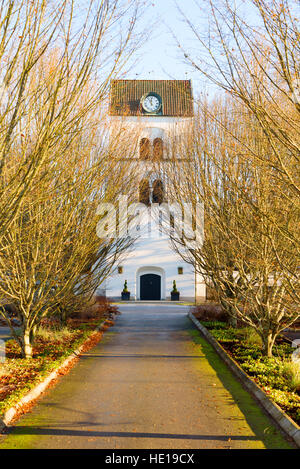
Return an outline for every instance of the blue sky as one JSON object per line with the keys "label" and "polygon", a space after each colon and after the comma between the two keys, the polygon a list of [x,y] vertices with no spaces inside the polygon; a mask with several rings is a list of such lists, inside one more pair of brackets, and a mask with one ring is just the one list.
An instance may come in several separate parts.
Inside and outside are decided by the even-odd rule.
{"label": "blue sky", "polygon": [[[189,35],[187,29],[176,6],[175,0],[153,0],[150,4],[150,6],[142,21],[144,25],[153,24],[153,31],[148,41],[139,52],[140,57],[138,61],[128,74],[126,78],[147,79],[192,79],[194,88],[200,89],[204,86],[203,79],[199,77],[199,73],[195,73],[192,68],[185,64],[170,30],[172,30],[177,37],[183,39],[185,43]],[[184,9],[185,13],[193,19],[198,18],[201,20],[200,13],[193,0],[177,0],[178,5]]]}
{"label": "blue sky", "polygon": [[[206,4],[203,0],[149,0],[150,5],[141,22],[141,26],[153,25],[153,32],[147,42],[139,52],[140,56],[138,61],[126,76],[127,78],[136,79],[191,79],[195,96],[202,92],[211,94],[215,94],[216,88],[203,77],[200,73],[184,62],[180,50],[176,44],[176,40],[172,36],[172,32],[180,42],[192,52],[193,57],[199,55],[199,44],[195,39],[178,10],[177,5],[192,22],[197,25],[197,31],[204,34],[206,30],[208,22],[207,17],[208,12]],[[249,11],[249,5],[242,0],[236,0],[232,2],[241,10],[247,11],[247,19],[256,22],[253,10]]]}

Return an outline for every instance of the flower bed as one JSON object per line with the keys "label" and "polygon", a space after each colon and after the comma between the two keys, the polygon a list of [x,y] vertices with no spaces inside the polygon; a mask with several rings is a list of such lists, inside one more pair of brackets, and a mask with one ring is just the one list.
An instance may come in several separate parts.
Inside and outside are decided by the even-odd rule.
{"label": "flower bed", "polygon": [[265,391],[274,402],[278,405],[300,426],[300,366],[291,363],[290,358],[294,349],[283,340],[279,338],[274,346],[272,358],[263,356],[259,337],[249,328],[236,329],[229,327],[226,323],[217,321],[209,322],[200,321],[209,331],[212,335],[223,347],[226,351],[252,379],[258,385]]}
{"label": "flower bed", "polygon": [[88,339],[90,338],[91,346],[102,337],[100,331],[92,341],[91,337],[97,326],[100,326],[104,319],[99,320],[87,321],[69,320],[67,327],[60,328],[55,324],[49,324],[44,326],[38,333],[35,341],[32,359],[24,359],[21,355],[21,350],[18,343],[13,339],[6,342],[6,358],[5,362],[0,364],[0,414],[3,414],[7,410],[18,402],[26,393],[40,382],[51,372],[57,368],[73,352]]}

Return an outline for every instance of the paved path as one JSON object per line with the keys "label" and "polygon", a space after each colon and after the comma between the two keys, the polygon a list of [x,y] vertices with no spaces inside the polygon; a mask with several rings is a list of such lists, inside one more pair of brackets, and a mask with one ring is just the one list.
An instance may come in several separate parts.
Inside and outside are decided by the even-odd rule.
{"label": "paved path", "polygon": [[117,322],[99,345],[84,355],[77,365],[51,389],[45,395],[30,413],[21,418],[8,436],[1,436],[0,448],[66,448],[147,449],[246,448],[283,448],[289,446],[279,432],[218,358],[213,350],[199,335],[186,316],[188,308],[181,306],[122,305],[123,314],[117,318]]}

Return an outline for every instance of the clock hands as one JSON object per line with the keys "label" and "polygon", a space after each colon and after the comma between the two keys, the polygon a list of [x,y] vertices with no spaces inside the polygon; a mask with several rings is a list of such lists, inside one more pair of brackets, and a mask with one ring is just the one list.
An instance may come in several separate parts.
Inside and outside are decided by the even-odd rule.
{"label": "clock hands", "polygon": [[149,93],[149,94],[143,97],[141,101],[142,105],[143,108],[146,113],[157,113],[159,110],[161,106],[161,98],[157,95],[154,93]]}

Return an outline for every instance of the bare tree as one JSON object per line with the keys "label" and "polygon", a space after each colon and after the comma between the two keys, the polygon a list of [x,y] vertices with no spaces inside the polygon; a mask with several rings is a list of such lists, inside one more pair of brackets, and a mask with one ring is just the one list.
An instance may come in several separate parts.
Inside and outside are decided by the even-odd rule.
{"label": "bare tree", "polygon": [[[299,88],[300,79],[299,74],[299,2],[292,0],[248,0],[239,5],[227,0],[214,1],[208,0],[204,5],[199,3],[199,14],[205,14],[204,9],[208,12],[208,31],[199,28],[195,20],[182,14],[198,45],[199,55],[181,45],[187,62],[213,83],[228,93],[245,107],[245,112],[250,112],[257,121],[268,142],[267,151],[262,154],[257,152],[256,147],[252,144],[244,149],[244,153],[262,163],[265,170],[269,169],[276,183],[281,186],[283,196],[287,205],[293,204],[298,217],[300,212],[299,197],[300,192],[299,153],[300,146],[299,135]],[[278,225],[284,235],[297,246],[297,254],[299,258],[299,231],[296,224],[292,223],[288,226]],[[264,165],[268,160],[268,168]]]}
{"label": "bare tree", "polygon": [[[271,356],[274,343],[280,331],[294,322],[300,315],[295,299],[295,292],[299,295],[298,266],[294,242],[289,242],[278,226],[288,224],[294,205],[282,212],[283,195],[280,188],[274,184],[274,179],[268,170],[268,161],[263,165],[255,159],[245,158],[244,149],[247,145],[255,146],[258,153],[265,154],[268,148],[268,140],[251,114],[246,115],[242,107],[228,99],[203,106],[188,136],[182,139],[176,156],[166,170],[169,184],[169,202],[175,202],[184,211],[184,203],[190,203],[195,208],[200,201],[204,207],[204,240],[202,245],[196,240],[192,242],[189,229],[171,230],[172,244],[180,255],[187,261],[193,264],[209,283],[214,285],[221,302],[232,317],[238,318],[258,331],[263,341],[265,354]],[[194,209],[194,226],[202,227],[203,219],[197,219],[197,213]],[[279,260],[285,258],[284,267]]]}
{"label": "bare tree", "polygon": [[[117,238],[112,225],[105,237],[99,238],[97,228],[99,221],[98,210],[99,204],[117,204],[119,194],[126,191],[129,203],[133,200],[132,181],[134,177],[133,166],[130,172],[121,162],[125,149],[117,145],[120,153],[116,153],[116,145],[110,146],[106,134],[108,126],[96,119],[98,127],[94,134],[88,133],[77,135],[64,153],[53,157],[53,161],[45,162],[43,176],[38,179],[34,187],[23,196],[18,214],[14,218],[0,242],[0,296],[15,305],[21,325],[21,335],[18,335],[16,326],[3,308],[1,313],[10,326],[12,333],[19,343],[26,358],[32,357],[32,346],[36,329],[43,318],[52,314],[64,316],[93,295],[96,289],[105,279],[119,257],[130,244],[131,240],[125,237]],[[127,141],[126,146],[127,155],[135,150],[131,142]]]}
{"label": "bare tree", "polygon": [[[140,1],[106,0],[91,0],[86,4],[78,0],[54,2],[2,0],[0,32],[2,38],[0,50],[6,100],[1,101],[0,137],[0,293],[2,300],[14,302],[21,322],[21,336],[18,335],[11,319],[2,307],[1,314],[8,322],[26,357],[31,357],[34,333],[43,317],[74,307],[75,303],[92,294],[109,273],[116,260],[128,245],[128,239],[119,239],[112,235],[99,239],[96,228],[99,219],[97,208],[100,203],[115,203],[122,190],[127,190],[134,173],[133,166],[128,172],[121,161],[124,151],[124,138],[112,145],[107,136],[111,127],[107,120],[107,92],[110,80],[127,64],[142,38],[134,32],[139,12]],[[132,142],[126,141],[126,152],[131,152]]]}
{"label": "bare tree", "polygon": [[35,183],[36,174],[43,171],[44,164],[56,153],[65,152],[75,135],[82,131],[85,125],[84,118],[91,110],[96,109],[105,98],[111,77],[119,73],[136,49],[141,37],[134,33],[140,6],[138,0],[91,0],[84,2],[77,0],[55,2],[42,0],[2,0],[0,10],[0,57],[2,81],[1,92],[0,143],[0,235],[5,233],[19,208],[22,197]]}

